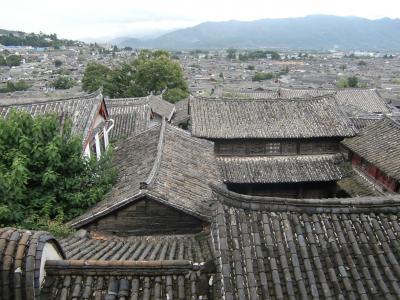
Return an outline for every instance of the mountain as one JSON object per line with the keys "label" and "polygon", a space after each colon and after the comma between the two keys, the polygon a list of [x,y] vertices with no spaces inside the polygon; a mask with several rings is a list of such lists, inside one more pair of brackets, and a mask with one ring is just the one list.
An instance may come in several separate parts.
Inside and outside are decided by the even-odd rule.
{"label": "mountain", "polygon": [[265,19],[247,22],[243,21],[205,22],[193,27],[177,30],[147,41],[135,39],[131,41],[127,40],[120,42],[125,46],[153,48],[184,49],[227,48],[231,47],[240,48],[257,48],[294,49],[312,49],[319,50],[337,48],[347,50],[400,50],[400,19],[393,19],[385,18],[377,20],[373,20],[357,17],[343,17],[324,15],[313,15],[299,18]]}

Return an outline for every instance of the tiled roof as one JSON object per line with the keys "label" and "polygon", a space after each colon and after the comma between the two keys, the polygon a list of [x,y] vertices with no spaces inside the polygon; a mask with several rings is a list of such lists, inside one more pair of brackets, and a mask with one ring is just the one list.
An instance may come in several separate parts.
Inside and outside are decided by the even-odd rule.
{"label": "tiled roof", "polygon": [[77,260],[113,260],[142,261],[165,260],[187,260],[199,263],[210,261],[212,257],[211,245],[207,234],[203,233],[186,235],[134,236],[119,238],[115,236],[106,235],[102,235],[98,233],[91,233],[84,236],[72,236],[60,241],[61,246],[64,250],[68,259]]}
{"label": "tiled roof", "polygon": [[381,116],[374,116],[368,115],[370,116],[366,116],[352,117],[350,119],[356,128],[359,130],[365,127],[373,124],[381,119]]}
{"label": "tiled roof", "polygon": [[281,299],[338,298],[343,299],[398,298],[400,294],[400,198],[390,196],[384,197],[316,200],[267,198],[244,196],[216,189],[214,196],[216,201],[214,221],[212,225],[215,247],[220,297],[226,299]]}
{"label": "tiled roof", "polygon": [[209,218],[209,202],[211,191],[208,184],[221,182],[214,156],[212,142],[191,137],[189,133],[168,124],[164,121],[162,125],[156,126],[144,132],[123,141],[115,151],[115,164],[119,172],[116,184],[101,202],[89,209],[82,215],[71,221],[72,225],[78,227],[96,218],[107,214],[127,204],[145,196],[200,218]]}
{"label": "tiled roof", "polygon": [[211,277],[201,272],[205,267],[186,260],[162,261],[101,261],[95,260],[87,261],[65,260],[63,261],[48,261],[45,266],[47,275],[43,285],[41,299],[104,299],[108,300],[115,299],[199,299],[207,297],[212,291],[208,284]]}
{"label": "tiled roof", "polygon": [[61,259],[65,257],[63,251],[55,238],[47,232],[22,230],[13,228],[0,228],[0,260],[1,266],[0,295],[0,299],[39,299],[40,295],[41,280],[42,273],[41,266],[42,260],[45,260],[44,250],[47,243],[51,243],[55,250],[58,251],[58,255]]}
{"label": "tiled roof", "polygon": [[150,122],[150,116],[151,110],[148,97],[142,98],[136,98],[114,99],[107,99],[105,100],[108,111],[111,119],[113,119],[115,123],[114,127],[111,131],[110,139],[117,139],[131,136],[146,130],[149,126]]}
{"label": "tiled roof", "polygon": [[165,118],[169,121],[170,121],[175,111],[175,108],[174,104],[162,99],[161,96],[150,95],[149,98],[149,103],[151,108],[153,112]]}
{"label": "tiled roof", "polygon": [[343,158],[339,155],[326,154],[324,155],[312,155],[257,157],[218,157],[217,161],[221,171],[224,181],[231,183],[269,183],[319,181],[335,181],[340,179],[346,175],[347,171],[343,164]]}
{"label": "tiled roof", "polygon": [[350,121],[338,107],[334,99],[327,97],[320,98],[288,100],[281,99],[271,100],[241,100],[207,99],[195,98],[191,100],[192,131],[193,136],[215,139],[252,138],[304,138],[353,136],[356,132]]}
{"label": "tiled roof", "polygon": [[68,117],[72,119],[73,125],[72,132],[75,134],[82,134],[84,138],[88,135],[94,119],[100,108],[101,103],[103,100],[103,95],[99,92],[98,92],[84,96],[80,96],[75,98],[70,98],[54,100],[50,100],[42,102],[29,103],[18,105],[0,106],[0,117],[6,117],[12,109],[19,111],[25,111],[34,116],[49,114],[53,113],[64,117]]}
{"label": "tiled roof", "polygon": [[384,193],[380,192],[375,186],[357,172],[357,170],[353,170],[350,174],[351,175],[342,179],[337,182],[338,187],[344,190],[348,194],[352,197],[375,196],[383,195]]}
{"label": "tiled roof", "polygon": [[225,91],[223,97],[236,99],[240,98],[251,99],[297,99],[313,97],[318,97],[331,95],[335,98],[340,106],[348,113],[353,116],[364,115],[370,113],[387,113],[391,110],[386,101],[381,96],[376,89],[353,89],[355,88],[347,89],[298,89],[280,88],[261,92],[257,91],[246,92],[240,91]]}
{"label": "tiled roof", "polygon": [[386,117],[381,120],[376,122],[375,123],[360,130],[359,134],[353,138],[345,139],[342,143],[352,151],[356,153],[388,175],[399,181],[400,179],[400,123],[390,118]]}

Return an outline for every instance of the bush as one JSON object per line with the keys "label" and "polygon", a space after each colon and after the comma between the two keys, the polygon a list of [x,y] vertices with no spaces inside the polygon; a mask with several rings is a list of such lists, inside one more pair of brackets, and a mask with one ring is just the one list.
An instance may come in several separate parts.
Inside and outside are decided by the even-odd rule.
{"label": "bush", "polygon": [[61,60],[55,60],[54,63],[55,67],[57,67],[57,68],[61,66],[63,63]]}
{"label": "bush", "polygon": [[270,73],[256,72],[252,79],[254,81],[260,81],[269,80],[274,78],[274,74]]}
{"label": "bush", "polygon": [[0,88],[0,93],[7,93],[17,91],[23,91],[29,89],[30,85],[25,82],[26,81],[20,80],[22,81],[17,81],[16,83],[10,82],[12,81],[7,82],[6,86],[2,88]]}
{"label": "bush", "polygon": [[22,58],[20,55],[9,55],[6,59],[6,64],[11,67],[14,66],[19,66],[21,64]]}
{"label": "bush", "polygon": [[57,115],[32,117],[29,113],[12,111],[5,120],[0,117],[0,226],[20,226],[30,229],[36,229],[44,226],[55,227],[59,223],[81,214],[89,207],[98,202],[111,187],[116,177],[116,173],[111,164],[110,153],[103,155],[99,161],[95,158],[88,160],[82,157],[82,138],[71,135],[71,122],[67,119],[62,125]]}
{"label": "bush", "polygon": [[336,85],[339,88],[355,88],[359,87],[359,82],[357,77],[355,76],[352,76],[348,77],[344,77],[340,78]]}
{"label": "bush", "polygon": [[69,77],[64,75],[61,75],[57,77],[57,79],[52,82],[51,85],[53,87],[56,89],[68,89],[73,87],[76,83],[73,79]]}

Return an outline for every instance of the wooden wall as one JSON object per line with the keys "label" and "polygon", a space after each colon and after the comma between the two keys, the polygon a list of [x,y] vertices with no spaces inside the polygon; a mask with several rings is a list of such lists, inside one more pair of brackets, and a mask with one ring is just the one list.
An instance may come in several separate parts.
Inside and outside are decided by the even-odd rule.
{"label": "wooden wall", "polygon": [[266,184],[236,184],[228,183],[227,186],[229,190],[242,194],[257,196],[279,197],[288,198],[306,198],[317,199],[334,197],[336,192],[336,182],[306,182],[304,183],[288,183]]}
{"label": "wooden wall", "polygon": [[354,153],[351,153],[351,161],[353,166],[362,172],[375,182],[382,187],[387,189],[392,192],[400,193],[400,183],[393,178],[387,175],[382,171],[361,157]]}
{"label": "wooden wall", "polygon": [[339,152],[339,139],[328,139],[311,139],[289,140],[279,140],[257,139],[247,139],[225,140],[215,140],[215,154],[223,156],[252,156],[277,155],[326,154],[335,153]]}
{"label": "wooden wall", "polygon": [[90,231],[100,231],[121,236],[135,235],[170,234],[175,234],[196,233],[201,231],[203,227],[203,222],[195,217],[151,199],[143,198],[106,216],[87,225],[84,228]]}

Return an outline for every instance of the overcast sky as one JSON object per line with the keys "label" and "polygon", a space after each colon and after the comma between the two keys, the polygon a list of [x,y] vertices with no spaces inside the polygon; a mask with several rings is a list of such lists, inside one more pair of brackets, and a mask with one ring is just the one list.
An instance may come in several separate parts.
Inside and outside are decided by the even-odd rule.
{"label": "overcast sky", "polygon": [[275,18],[298,17],[314,14],[327,14],[345,16],[358,16],[373,19],[385,17],[400,18],[400,0],[248,0],[244,1],[228,0],[98,0],[12,0],[10,1],[1,1],[0,10],[0,28],[33,32],[57,33],[59,37],[75,39],[102,38],[109,38],[121,36],[140,36],[144,33],[148,33],[192,26],[205,21],[242,20],[253,20],[265,18]]}

